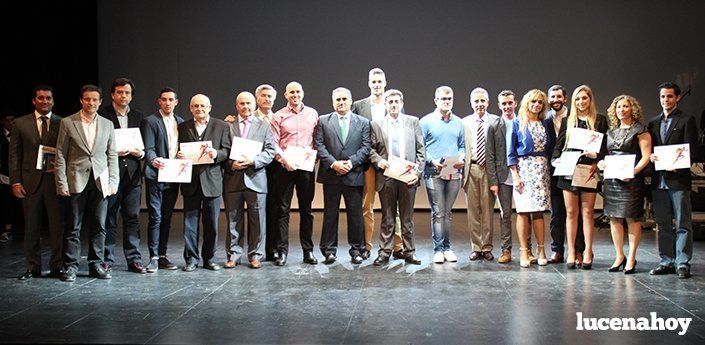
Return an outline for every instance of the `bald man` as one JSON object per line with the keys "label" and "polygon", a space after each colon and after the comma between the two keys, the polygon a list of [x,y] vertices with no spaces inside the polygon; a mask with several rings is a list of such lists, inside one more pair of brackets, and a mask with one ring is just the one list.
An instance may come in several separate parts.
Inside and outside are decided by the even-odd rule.
{"label": "bald man", "polygon": [[[215,251],[217,240],[218,218],[223,187],[223,176],[220,164],[228,159],[231,146],[229,126],[224,121],[210,117],[211,105],[209,98],[205,95],[197,94],[191,98],[189,107],[194,119],[182,123],[178,127],[178,137],[179,143],[205,141],[211,141],[213,147],[206,149],[206,154],[215,161],[210,164],[194,165],[191,182],[181,186],[184,209],[184,238],[185,246],[184,253],[185,265],[183,270],[187,272],[194,271],[202,259],[204,269],[219,270],[221,266],[214,262]],[[201,215],[203,215],[203,241],[201,254],[198,249],[198,232]],[[182,152],[178,152],[176,157],[181,159],[185,158]]]}

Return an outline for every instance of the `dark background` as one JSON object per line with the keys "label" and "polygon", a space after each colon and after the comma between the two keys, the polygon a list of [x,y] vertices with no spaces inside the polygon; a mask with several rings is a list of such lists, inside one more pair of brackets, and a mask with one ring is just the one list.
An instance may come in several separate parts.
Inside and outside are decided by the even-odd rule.
{"label": "dark background", "polygon": [[622,92],[638,97],[648,118],[660,112],[656,86],[667,79],[678,82],[685,91],[691,85],[693,94],[682,101],[681,109],[698,117],[705,107],[705,2],[699,1],[414,1],[147,1],[125,0],[121,1],[3,2],[3,31],[8,43],[4,51],[2,94],[8,97],[2,106],[3,113],[25,114],[32,110],[30,89],[41,81],[56,87],[56,113],[63,116],[77,111],[80,85],[96,82],[106,90],[105,101],[111,101],[107,92],[115,77],[130,77],[137,85],[133,106],[149,113],[155,111],[158,91],[167,85],[177,88],[182,102],[176,111],[190,118],[187,105],[192,94],[203,93],[210,96],[216,118],[234,112],[234,95],[243,90],[252,90],[261,83],[271,83],[280,92],[274,109],[284,106],[283,89],[290,80],[302,82],[306,95],[304,102],[324,113],[331,112],[330,91],[339,85],[350,88],[356,100],[368,95],[367,72],[375,66],[385,69],[389,86],[404,91],[407,112],[420,116],[433,110],[433,92],[438,85],[450,85],[456,92],[455,112],[460,116],[469,113],[469,91],[480,85],[492,94],[491,112],[498,113],[494,96],[506,87],[521,95],[533,87],[545,90],[556,82],[571,90],[584,82],[593,88],[600,111],[605,113],[611,99]]}

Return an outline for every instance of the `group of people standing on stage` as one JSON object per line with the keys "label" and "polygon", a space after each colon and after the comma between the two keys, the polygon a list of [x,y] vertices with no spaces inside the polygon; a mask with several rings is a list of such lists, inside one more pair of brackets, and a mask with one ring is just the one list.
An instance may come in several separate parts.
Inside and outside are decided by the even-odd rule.
{"label": "group of people standing on stage", "polygon": [[[417,187],[423,182],[430,202],[434,264],[458,261],[450,245],[451,209],[461,188],[465,191],[472,252],[468,259],[494,261],[492,216],[496,198],[500,207],[501,254],[498,263],[512,262],[512,200],[516,207],[521,267],[567,262],[568,268],[592,268],[593,218],[596,188],[574,187],[570,177],[552,177],[553,166],[559,163],[573,126],[607,134],[599,152],[582,152],[579,162],[595,173],[607,154],[637,154],[633,180],[605,180],[605,214],[610,217],[616,257],[610,271],[634,272],[644,207],[644,169],[656,159],[651,146],[689,142],[693,148],[697,137],[694,118],[677,109],[681,90],[669,82],[659,87],[663,112],[646,126],[640,124],[641,109],[634,97],[622,95],[614,99],[606,117],[597,113],[592,89],[582,84],[568,100],[564,87],[556,85],[547,91],[530,90],[517,105],[513,91],[505,90],[497,95],[501,116],[489,114],[490,96],[481,87],[470,91],[471,114],[461,119],[453,113],[454,92],[445,85],[435,89],[435,111],[420,118],[405,114],[403,92],[387,88],[386,76],[380,68],[369,71],[370,96],[354,103],[350,90],[340,87],[332,91],[333,112],[323,115],[303,104],[304,89],[297,81],[288,83],[284,92],[287,106],[273,113],[276,90],[268,84],[260,85],[253,94],[241,91],[235,98],[235,113],[222,120],[210,117],[211,103],[207,95],[193,95],[188,106],[194,119],[186,121],[174,112],[179,102],[176,90],[166,87],[157,95],[158,111],[148,117],[129,106],[136,86],[129,79],[117,78],[110,90],[112,101],[102,107],[102,89],[88,84],[81,89],[81,111],[62,119],[53,114],[53,89],[43,85],[34,89],[34,112],[15,120],[9,147],[12,193],[23,201],[26,222],[24,243],[28,267],[21,280],[41,276],[40,231],[45,211],[49,220],[50,276],[74,282],[80,261],[80,229],[89,232],[89,276],[108,280],[115,258],[118,213],[122,216],[123,249],[129,272],[142,273],[178,269],[167,255],[173,211],[180,188],[183,197],[184,271],[194,271],[199,264],[211,271],[245,264],[258,269],[267,260],[278,266],[287,265],[291,200],[296,190],[300,216],[299,232],[304,264],[318,264],[314,251],[312,205],[316,181],[323,185],[324,212],[319,247],[325,264],[337,261],[340,198],[344,198],[350,261],[357,265],[372,256],[375,194],[379,195],[382,214],[375,265],[385,265],[393,257],[414,265],[422,262],[415,254],[413,210]],[[659,232],[660,265],[651,274],[677,273],[688,278],[692,247],[689,171],[656,171],[651,186]],[[214,163],[194,165],[191,183],[159,182],[158,176],[167,159],[184,158],[180,143],[210,141],[213,145],[204,151]],[[116,151],[116,128],[139,128],[145,148]],[[144,265],[140,251],[139,215],[143,178],[148,212],[148,258]],[[225,205],[227,223],[226,260],[222,267],[215,259],[221,197]],[[229,158],[236,137],[262,142],[262,150],[253,157]],[[319,163],[317,175],[292,160],[291,151],[315,152]],[[551,211],[552,257],[546,257],[543,212]],[[386,170],[401,160],[410,163],[406,179],[391,178]],[[626,223],[630,247],[627,256],[622,249]],[[530,234],[533,228],[538,256],[532,253]]]}

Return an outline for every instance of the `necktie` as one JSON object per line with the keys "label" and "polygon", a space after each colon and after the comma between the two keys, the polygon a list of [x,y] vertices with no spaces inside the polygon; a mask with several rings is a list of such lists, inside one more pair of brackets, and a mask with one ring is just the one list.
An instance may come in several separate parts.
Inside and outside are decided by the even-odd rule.
{"label": "necktie", "polygon": [[247,138],[247,136],[249,128],[249,120],[244,120],[246,121],[242,121],[242,127],[241,134],[241,138]]}
{"label": "necktie", "polygon": [[40,133],[41,141],[42,145],[46,145],[46,144],[48,140],[48,126],[47,122],[48,118],[47,117],[42,115],[40,118],[42,122],[41,125],[41,135]]}
{"label": "necktie", "polygon": [[476,151],[477,157],[477,165],[484,166],[486,160],[485,153],[485,145],[486,141],[484,128],[482,119],[479,119],[477,126],[477,147]]}
{"label": "necktie", "polygon": [[344,145],[346,144],[347,130],[348,132],[347,124],[346,120],[347,116],[343,116],[341,117],[340,118],[340,132],[342,141]]}

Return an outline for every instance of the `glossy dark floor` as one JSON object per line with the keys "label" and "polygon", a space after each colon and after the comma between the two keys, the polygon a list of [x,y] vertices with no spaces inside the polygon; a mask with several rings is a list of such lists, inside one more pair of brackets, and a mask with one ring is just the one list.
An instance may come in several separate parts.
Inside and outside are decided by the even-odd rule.
{"label": "glossy dark floor", "polygon": [[[650,276],[647,271],[658,263],[655,232],[646,230],[638,254],[638,273],[630,276],[606,272],[615,257],[608,230],[602,229],[596,234],[595,261],[592,271],[569,270],[562,264],[543,267],[520,268],[518,264],[519,247],[515,238],[514,261],[507,265],[483,261],[469,262],[470,246],[465,213],[454,213],[452,247],[459,258],[458,263],[433,264],[428,212],[417,212],[416,254],[424,261],[421,266],[405,265],[399,259],[383,267],[372,266],[374,256],[357,267],[350,264],[345,242],[340,244],[338,262],[328,265],[304,265],[295,228],[289,264],[280,268],[266,262],[258,271],[243,266],[215,272],[199,268],[195,272],[167,271],[142,275],[128,272],[121,251],[111,281],[88,278],[85,258],[76,283],[65,283],[55,279],[43,278],[21,282],[16,279],[25,268],[20,242],[0,245],[0,343],[256,343],[263,344],[290,343],[489,344],[640,344],[663,340],[684,344],[705,342],[705,242],[695,242],[692,279],[680,280],[674,276]],[[692,318],[686,334],[679,337],[676,331],[576,331],[576,311],[595,318],[650,317],[650,311],[663,318]],[[169,255],[179,265],[183,264],[180,225],[172,235]],[[223,262],[224,223],[222,214],[217,258]],[[319,239],[322,213],[315,213],[315,242]],[[293,212],[292,224],[298,224],[298,216]],[[181,224],[181,215],[177,214],[174,224]]]}

